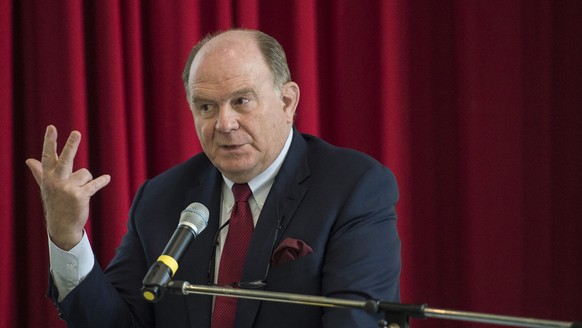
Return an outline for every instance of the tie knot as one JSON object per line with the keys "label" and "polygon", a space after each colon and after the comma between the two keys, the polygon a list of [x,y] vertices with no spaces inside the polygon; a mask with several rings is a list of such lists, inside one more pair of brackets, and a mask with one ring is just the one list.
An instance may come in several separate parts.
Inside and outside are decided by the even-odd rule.
{"label": "tie knot", "polygon": [[248,202],[248,201],[252,194],[252,192],[249,186],[245,183],[246,184],[234,184],[232,188],[232,191],[234,196],[235,202]]}

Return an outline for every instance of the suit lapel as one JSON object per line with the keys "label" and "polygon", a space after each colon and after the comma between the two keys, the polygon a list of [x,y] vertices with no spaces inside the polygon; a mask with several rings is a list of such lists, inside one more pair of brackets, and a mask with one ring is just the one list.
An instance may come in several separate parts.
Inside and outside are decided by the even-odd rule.
{"label": "suit lapel", "polygon": [[[186,253],[176,276],[180,273],[181,278],[188,281],[193,284],[206,284],[208,276],[208,269],[213,256],[212,252],[214,240],[218,227],[220,212],[221,190],[222,178],[218,170],[209,163],[206,174],[202,174],[200,179],[194,183],[193,188],[186,193],[188,203],[197,202],[204,204],[209,210],[210,214],[209,222],[207,227],[193,242]],[[212,297],[203,295],[185,295],[191,327],[210,327],[212,303]],[[175,276],[176,280],[181,280],[181,279]]]}
{"label": "suit lapel", "polygon": [[[265,279],[273,249],[280,241],[281,236],[292,219],[307,190],[301,183],[309,176],[309,171],[307,159],[307,146],[303,138],[295,128],[291,146],[284,162],[273,184],[254,230],[243,273],[242,281],[245,282],[261,280]],[[240,328],[246,328],[251,327],[259,309],[260,301],[243,299],[238,299],[235,327]],[[276,234],[276,228],[280,224],[280,231]]]}

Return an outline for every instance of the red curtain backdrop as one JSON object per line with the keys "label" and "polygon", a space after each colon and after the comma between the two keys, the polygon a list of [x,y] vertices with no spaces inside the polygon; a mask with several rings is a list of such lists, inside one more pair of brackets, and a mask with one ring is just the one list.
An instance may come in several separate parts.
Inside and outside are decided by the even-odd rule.
{"label": "red curtain backdrop", "polygon": [[[76,167],[87,167],[96,175],[111,173],[113,182],[94,197],[88,231],[100,263],[107,264],[126,229],[127,213],[135,190],[146,179],[200,151],[180,78],[190,47],[207,32],[234,27],[258,28],[278,38],[287,50],[292,74],[302,88],[297,127],[339,145],[354,148],[372,155],[394,171],[400,183],[399,227],[403,243],[402,302],[427,303],[432,307],[562,320],[582,320],[582,1],[511,0],[485,1],[378,0],[362,1],[335,0],[103,1],[66,1],[0,0],[0,284],[0,327],[65,327],[46,296],[48,261],[47,240],[38,188],[23,162],[29,157],[40,158],[44,129],[49,123],[58,126],[61,143],[73,128],[84,134]],[[412,320],[415,327],[456,327],[479,326],[436,319]]]}

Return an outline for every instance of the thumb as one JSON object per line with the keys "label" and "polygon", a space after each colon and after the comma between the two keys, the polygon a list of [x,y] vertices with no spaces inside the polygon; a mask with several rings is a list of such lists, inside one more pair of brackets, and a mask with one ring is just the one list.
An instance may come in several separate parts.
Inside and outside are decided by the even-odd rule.
{"label": "thumb", "polygon": [[38,160],[32,159],[27,159],[25,162],[26,164],[29,168],[36,181],[39,186],[41,185],[42,171],[42,164]]}

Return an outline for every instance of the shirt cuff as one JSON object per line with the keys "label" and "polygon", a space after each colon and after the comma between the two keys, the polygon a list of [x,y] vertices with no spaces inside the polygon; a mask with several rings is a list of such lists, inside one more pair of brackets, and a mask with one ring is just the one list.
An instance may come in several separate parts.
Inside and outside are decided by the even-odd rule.
{"label": "shirt cuff", "polygon": [[90,272],[94,265],[94,257],[91,246],[85,230],[83,236],[79,243],[69,251],[64,251],[54,244],[49,237],[49,245],[50,267],[51,274],[55,285],[59,293],[59,302],[63,300],[75,287],[79,285]]}

